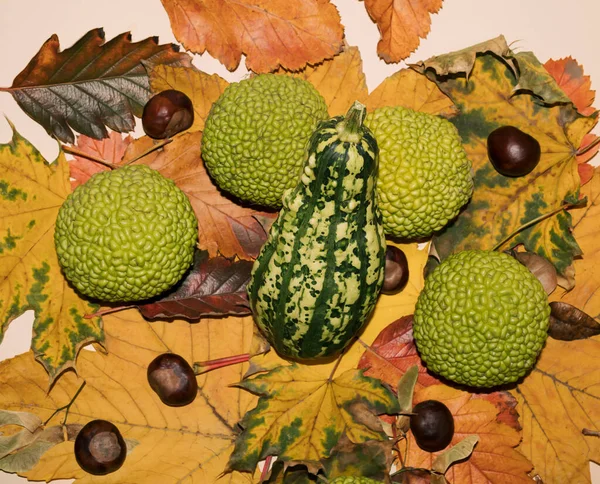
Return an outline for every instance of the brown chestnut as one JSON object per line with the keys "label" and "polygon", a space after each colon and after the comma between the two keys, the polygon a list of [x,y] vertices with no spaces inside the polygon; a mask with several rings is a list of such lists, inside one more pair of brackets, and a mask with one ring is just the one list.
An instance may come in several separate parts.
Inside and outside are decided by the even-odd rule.
{"label": "brown chestnut", "polygon": [[497,171],[504,176],[515,177],[523,176],[530,173],[539,163],[541,152],[540,144],[535,138],[528,134],[513,126],[503,126],[491,132],[487,139],[487,146],[488,156],[492,164]]}
{"label": "brown chestnut", "polygon": [[192,126],[194,119],[194,112],[192,102],[188,96],[180,91],[171,89],[163,91],[155,95],[145,104],[142,117],[142,125],[145,133],[150,137],[160,139],[168,138],[180,132],[188,129]]}
{"label": "brown chestnut", "polygon": [[198,390],[196,376],[192,368],[184,358],[179,355],[171,353],[166,353],[160,355],[153,360],[148,367],[147,372],[148,381],[151,387],[157,394],[163,403],[170,406],[183,406],[192,402],[196,397]]}
{"label": "brown chestnut", "polygon": [[385,275],[382,290],[382,294],[392,295],[401,291],[407,284],[409,276],[408,262],[405,253],[400,249],[392,245],[387,245],[386,250]]}
{"label": "brown chestnut", "polygon": [[439,401],[433,400],[426,400],[415,405],[412,411],[413,415],[410,418],[410,428],[415,438],[417,445],[423,450],[430,452],[436,452],[441,450],[448,446],[452,440],[454,433],[454,420],[452,414],[446,405]]}
{"label": "brown chestnut", "polygon": [[75,440],[74,451],[76,460],[80,467],[89,474],[98,475],[105,475],[116,471],[122,466],[125,460],[127,452],[127,448],[124,440],[118,428],[113,424],[105,420],[94,420],[87,423],[79,432]]}

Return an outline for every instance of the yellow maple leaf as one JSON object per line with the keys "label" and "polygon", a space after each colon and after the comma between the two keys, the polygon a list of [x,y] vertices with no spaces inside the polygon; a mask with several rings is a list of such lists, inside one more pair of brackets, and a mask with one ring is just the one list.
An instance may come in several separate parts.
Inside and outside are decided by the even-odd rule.
{"label": "yellow maple leaf", "polygon": [[[326,61],[314,67],[309,66],[301,71],[290,75],[309,81],[319,92],[323,97],[328,107],[329,116],[344,115],[355,101],[365,102],[368,95],[366,80],[362,67],[362,61],[358,47],[347,46],[343,51],[332,59]],[[277,72],[286,72],[282,69]]]}
{"label": "yellow maple leaf", "polygon": [[0,244],[0,342],[10,322],[27,310],[32,309],[35,313],[32,348],[38,361],[42,363],[49,374],[51,382],[66,369],[74,367],[74,361],[80,348],[91,341],[103,340],[101,320],[97,318],[83,319],[84,315],[93,311],[94,306],[78,296],[63,277],[54,248],[54,224],[60,207],[71,190],[67,163],[62,152],[54,163],[49,164],[33,146],[13,129],[12,141],[0,146]]}
{"label": "yellow maple leaf", "polygon": [[343,434],[356,443],[368,440],[387,440],[386,435],[375,415],[385,413],[396,413],[399,408],[395,395],[376,380],[365,376],[358,370],[350,370],[334,377],[335,369],[327,375],[323,365],[309,365],[291,364],[276,368],[268,372],[243,381],[238,385],[261,397],[256,407],[246,415],[240,425],[244,430],[238,439],[229,463],[229,469],[253,472],[259,460],[271,455],[277,455],[281,461],[300,461],[318,466],[321,459],[328,457],[333,448]]}
{"label": "yellow maple leaf", "polygon": [[[251,318],[210,319],[194,325],[181,321],[148,323],[134,309],[105,317],[107,353],[83,351],[80,355],[78,369],[79,378],[73,373],[67,373],[46,393],[45,373],[29,353],[0,363],[0,407],[9,410],[32,412],[45,421],[55,409],[68,403],[84,379],[86,384],[72,405],[67,420],[69,424],[84,424],[93,419],[105,419],[115,423],[125,438],[138,442],[118,471],[102,478],[106,483],[151,482],[166,484],[184,482],[204,483],[223,482],[235,484],[252,482],[252,474],[231,473],[220,479],[232,449],[237,433],[236,424],[256,400],[254,396],[227,385],[239,381],[244,368],[241,364],[198,376],[199,392],[193,403],[183,407],[169,407],[163,404],[147,383],[147,366],[158,355],[165,352],[175,352],[190,362],[227,356],[232,352],[245,353],[250,347],[253,334]],[[34,468],[22,475],[33,480],[47,480],[59,478],[75,478],[77,483],[96,482],[94,477],[80,469],[74,458],[72,442],[62,442],[46,452]],[[59,423],[64,416],[59,412],[49,423]]]}
{"label": "yellow maple leaf", "polygon": [[411,69],[402,69],[385,79],[368,97],[366,104],[369,111],[386,106],[400,106],[431,114],[449,116],[455,114],[457,110],[453,102],[431,81],[424,76]]}
{"label": "yellow maple leaf", "polygon": [[[520,449],[533,463],[536,471],[545,482],[591,482],[589,470],[589,459],[600,463],[600,438],[582,434],[583,429],[600,431],[600,394],[597,389],[600,378],[600,336],[584,340],[566,341],[548,340],[533,371],[513,393],[517,399],[522,416],[523,440]],[[598,218],[600,214],[600,170],[596,169],[592,180],[582,187],[581,194],[589,199],[587,206],[573,210],[574,235],[583,252],[582,257],[575,260],[576,284],[572,291],[556,290],[550,299],[569,303],[598,319],[600,312],[600,270],[596,263],[600,249],[598,242]]]}

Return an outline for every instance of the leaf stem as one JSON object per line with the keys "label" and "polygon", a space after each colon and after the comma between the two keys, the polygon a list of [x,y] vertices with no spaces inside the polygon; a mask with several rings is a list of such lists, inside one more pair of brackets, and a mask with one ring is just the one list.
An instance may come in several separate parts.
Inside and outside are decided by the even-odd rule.
{"label": "leaf stem", "polygon": [[519,233],[529,227],[562,211],[571,208],[581,205],[586,202],[585,198],[575,203],[569,202],[562,205],[558,208],[540,216],[533,219],[526,223],[522,225],[503,239],[493,247],[493,251],[499,250],[503,245]]}
{"label": "leaf stem", "polygon": [[584,154],[592,149],[597,145],[600,143],[600,137],[596,137],[593,141],[584,147],[580,148],[575,154],[577,156]]}
{"label": "leaf stem", "polygon": [[85,386],[87,381],[83,381],[83,382],[77,391],[68,404],[59,408],[55,410],[49,418],[43,423],[45,427],[53,417],[62,410],[66,410],[65,416],[61,425],[65,425],[67,420],[70,409],[73,404]]}
{"label": "leaf stem", "polygon": [[85,158],[103,165],[111,169],[119,168],[118,166],[103,159],[94,155],[85,152],[73,147],[66,145],[62,145],[61,149],[65,152],[81,157]]}
{"label": "leaf stem", "polygon": [[344,356],[344,352],[342,352],[337,359],[328,378],[328,382],[331,382],[333,379],[333,377],[338,368],[342,358]]}
{"label": "leaf stem", "polygon": [[265,462],[261,474],[259,482],[263,482],[266,481],[270,470],[273,456],[272,455],[268,455],[265,460]]}
{"label": "leaf stem", "polygon": [[193,367],[195,375],[198,375],[220,368],[224,367],[249,361],[251,355],[247,353],[233,356],[216,359],[197,362],[194,362]]}
{"label": "leaf stem", "polygon": [[151,153],[156,150],[159,149],[172,142],[172,138],[167,138],[155,144],[154,144],[149,148],[140,154],[119,166],[126,166],[135,162]]}
{"label": "leaf stem", "polygon": [[585,428],[582,430],[582,434],[586,436],[591,436],[600,437],[600,431],[596,431]]}
{"label": "leaf stem", "polygon": [[84,319],[90,319],[112,313],[117,312],[128,309],[134,308],[137,306],[133,305],[128,305],[130,306],[122,306],[100,310],[94,313],[83,315]]}

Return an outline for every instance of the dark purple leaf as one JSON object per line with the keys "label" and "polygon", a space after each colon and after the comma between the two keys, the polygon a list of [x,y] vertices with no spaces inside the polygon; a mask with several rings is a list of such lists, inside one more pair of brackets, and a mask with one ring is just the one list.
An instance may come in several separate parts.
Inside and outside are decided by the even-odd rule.
{"label": "dark purple leaf", "polygon": [[183,281],[172,291],[160,299],[138,306],[141,313],[145,318],[183,318],[191,320],[197,320],[205,316],[226,315],[244,316],[250,314],[249,305],[246,292],[246,287],[249,282],[253,261],[231,259],[221,256],[209,258],[207,251],[196,251],[193,267]]}

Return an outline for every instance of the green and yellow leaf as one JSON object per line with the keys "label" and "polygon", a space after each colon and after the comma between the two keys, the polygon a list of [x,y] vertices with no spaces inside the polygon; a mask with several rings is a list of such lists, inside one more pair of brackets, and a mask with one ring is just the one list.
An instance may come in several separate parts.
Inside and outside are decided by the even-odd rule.
{"label": "green and yellow leaf", "polygon": [[[580,182],[575,155],[583,137],[595,125],[595,118],[579,115],[572,104],[546,106],[534,94],[514,92],[519,80],[505,62],[494,55],[486,54],[477,57],[468,80],[462,76],[435,79],[440,89],[452,99],[460,110],[460,114],[452,120],[459,130],[469,157],[473,163],[475,190],[471,201],[455,222],[434,239],[435,246],[442,259],[451,253],[466,249],[491,249],[527,222],[561,207],[566,199],[577,198]],[[514,178],[505,177],[496,172],[488,159],[486,142],[489,132],[503,125],[513,125],[539,140],[542,153],[540,162],[530,175]],[[549,259],[562,274],[580,250],[571,233],[571,215],[563,211],[521,232],[502,247],[508,248],[518,244]],[[554,82],[548,74],[538,73],[538,82]]]}
{"label": "green and yellow leaf", "polygon": [[51,382],[64,371],[75,366],[75,359],[81,347],[91,342],[103,340],[102,323],[99,318],[84,319],[84,315],[93,312],[94,306],[78,296],[63,277],[54,248],[54,224],[60,207],[70,192],[69,170],[63,153],[50,165],[31,144],[13,130],[13,138],[8,144],[0,145],[0,342],[10,322],[28,310],[35,310],[32,345],[35,356],[49,374]]}
{"label": "green and yellow leaf", "polygon": [[229,470],[252,471],[260,460],[270,455],[277,455],[282,461],[299,461],[318,464],[320,460],[329,456],[331,451],[344,432],[351,441],[357,443],[369,440],[383,440],[388,439],[375,415],[393,413],[400,410],[394,394],[377,380],[365,376],[358,370],[349,370],[333,378],[326,365],[300,365],[295,363],[288,366],[281,366],[270,371],[242,381],[237,385],[260,396],[257,406],[245,416],[241,423],[243,431],[237,441],[228,466]]}
{"label": "green and yellow leaf", "polygon": [[[523,437],[519,450],[533,462],[536,471],[545,482],[590,482],[589,461],[600,462],[600,441],[597,437],[583,435],[583,429],[600,432],[600,336],[583,340],[567,342],[549,338],[533,371],[513,392],[519,403],[519,411],[522,417]],[[600,171],[596,169],[593,179],[582,188],[582,194],[588,198],[587,206],[573,211],[574,234],[580,245],[583,253],[582,257],[574,261],[576,276],[576,284],[572,291],[556,290],[550,299],[572,304],[600,321],[600,271],[596,263],[600,251],[598,219],[600,215]]]}

